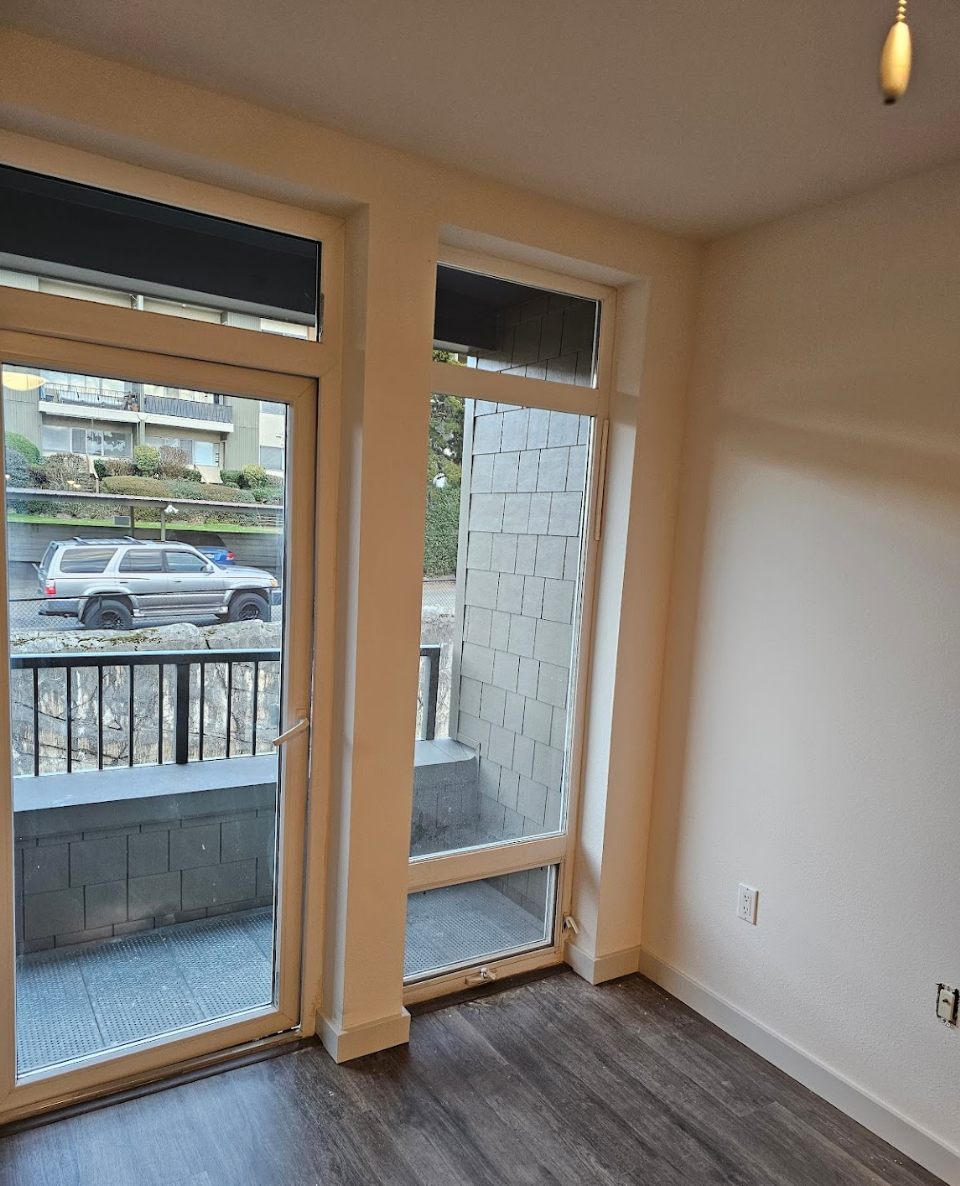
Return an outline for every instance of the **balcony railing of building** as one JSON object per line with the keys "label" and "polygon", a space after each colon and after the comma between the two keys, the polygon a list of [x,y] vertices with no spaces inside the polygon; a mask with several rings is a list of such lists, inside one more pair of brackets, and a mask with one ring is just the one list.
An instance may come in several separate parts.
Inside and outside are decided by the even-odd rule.
{"label": "balcony railing of building", "polygon": [[232,407],[221,403],[209,403],[164,396],[143,395],[143,412],[173,417],[204,420],[217,423],[232,424],[233,420]]}
{"label": "balcony railing of building", "polygon": [[[279,649],[19,654],[10,658],[13,676],[15,773],[22,776],[141,765],[187,764],[193,761],[250,756],[272,752],[272,741],[279,731],[280,653]],[[436,731],[440,646],[421,647],[421,684],[417,735],[420,740],[433,740]]]}
{"label": "balcony railing of building", "polygon": [[103,391],[98,388],[78,386],[70,386],[47,383],[40,389],[40,399],[41,405],[53,403],[107,408],[113,410],[136,410],[136,396],[129,392]]}
{"label": "balcony railing of building", "polygon": [[70,386],[48,383],[41,389],[40,399],[42,404],[67,404],[106,408],[112,410],[135,411],[184,419],[191,419],[223,424],[233,424],[233,411],[231,405],[147,394],[141,396],[132,391],[121,392],[103,391],[95,387]]}

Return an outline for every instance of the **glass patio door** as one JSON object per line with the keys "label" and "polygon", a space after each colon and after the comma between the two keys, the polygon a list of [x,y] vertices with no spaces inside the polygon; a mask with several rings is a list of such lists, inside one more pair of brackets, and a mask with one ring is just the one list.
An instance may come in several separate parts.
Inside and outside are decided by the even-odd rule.
{"label": "glass patio door", "polygon": [[[304,827],[309,737],[317,403],[317,380],[25,334],[0,332],[6,484],[3,520],[4,611],[0,614],[0,720],[0,841],[3,881],[0,1030],[3,1108],[15,1113],[55,1098],[289,1030],[299,1025]],[[269,419],[270,468],[259,464],[265,417]]]}
{"label": "glass patio door", "polygon": [[504,278],[497,265],[454,257],[458,265],[438,268],[438,309],[457,316],[437,316],[456,340],[435,342],[427,475],[421,658],[405,963],[408,1001],[560,959],[577,814],[581,725],[578,708],[587,675],[591,577],[600,525],[603,437],[612,298],[604,289],[573,296],[558,276],[555,287],[535,286],[523,276]]}

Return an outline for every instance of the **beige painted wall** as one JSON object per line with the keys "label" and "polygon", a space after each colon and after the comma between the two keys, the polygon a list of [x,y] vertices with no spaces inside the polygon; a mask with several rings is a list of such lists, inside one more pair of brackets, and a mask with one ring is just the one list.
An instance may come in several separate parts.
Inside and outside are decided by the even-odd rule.
{"label": "beige painted wall", "polygon": [[[896,184],[723,241],[709,251],[678,551],[644,912],[644,948],[956,1150],[960,1147],[960,1035],[935,1020],[937,981],[960,983],[960,224],[960,166]],[[735,917],[736,891],[741,879],[760,888],[759,926],[752,928]]]}

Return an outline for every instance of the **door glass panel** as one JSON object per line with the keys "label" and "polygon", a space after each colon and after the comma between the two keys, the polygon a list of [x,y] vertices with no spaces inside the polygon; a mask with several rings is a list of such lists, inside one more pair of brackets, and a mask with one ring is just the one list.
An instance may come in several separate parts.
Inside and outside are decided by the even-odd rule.
{"label": "door glass panel", "polygon": [[563,831],[569,782],[571,720],[583,568],[586,479],[592,419],[586,416],[434,396],[428,468],[420,692],[410,856],[419,857]]}
{"label": "door glass panel", "polygon": [[[280,765],[276,748],[283,684],[284,570],[286,531],[283,466],[268,476],[259,464],[260,401],[237,396],[150,387],[137,383],[5,363],[3,373],[16,896],[17,1067],[18,1075],[276,1005],[275,904]],[[188,439],[197,426],[217,433],[223,466],[196,471],[184,451],[147,445],[157,419],[173,437]],[[70,420],[84,424],[88,452],[78,451],[71,431]],[[122,434],[133,442],[128,458],[107,445]],[[290,429],[286,405],[271,404],[269,414]]]}
{"label": "door glass panel", "polygon": [[408,896],[405,968],[405,978],[409,981],[548,944],[552,941],[557,867],[542,867],[412,894]]}

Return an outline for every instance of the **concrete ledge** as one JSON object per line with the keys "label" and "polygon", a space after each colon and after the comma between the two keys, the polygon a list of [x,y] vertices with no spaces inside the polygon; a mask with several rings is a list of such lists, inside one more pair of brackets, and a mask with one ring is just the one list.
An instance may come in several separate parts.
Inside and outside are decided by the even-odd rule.
{"label": "concrete ledge", "polygon": [[573,943],[568,943],[564,955],[565,960],[580,977],[595,985],[638,972],[640,965],[640,946],[634,947],[600,956],[591,956]]}
{"label": "concrete ledge", "polygon": [[940,1178],[951,1186],[960,1186],[960,1150],[951,1148],[815,1057],[769,1029],[711,991],[648,952],[642,951],[639,970],[651,980],[794,1079]]}
{"label": "concrete ledge", "polygon": [[181,765],[120,767],[60,774],[19,777],[13,780],[16,839],[137,826],[145,822],[176,821],[237,810],[238,792],[242,792],[244,810],[273,808],[276,801],[278,765],[276,755],[208,760]]}
{"label": "concrete ledge", "polygon": [[408,1043],[410,1034],[410,1015],[406,1009],[402,1009],[398,1015],[344,1029],[322,1015],[317,1015],[318,1029],[323,1045],[334,1060],[339,1064],[385,1049]]}

